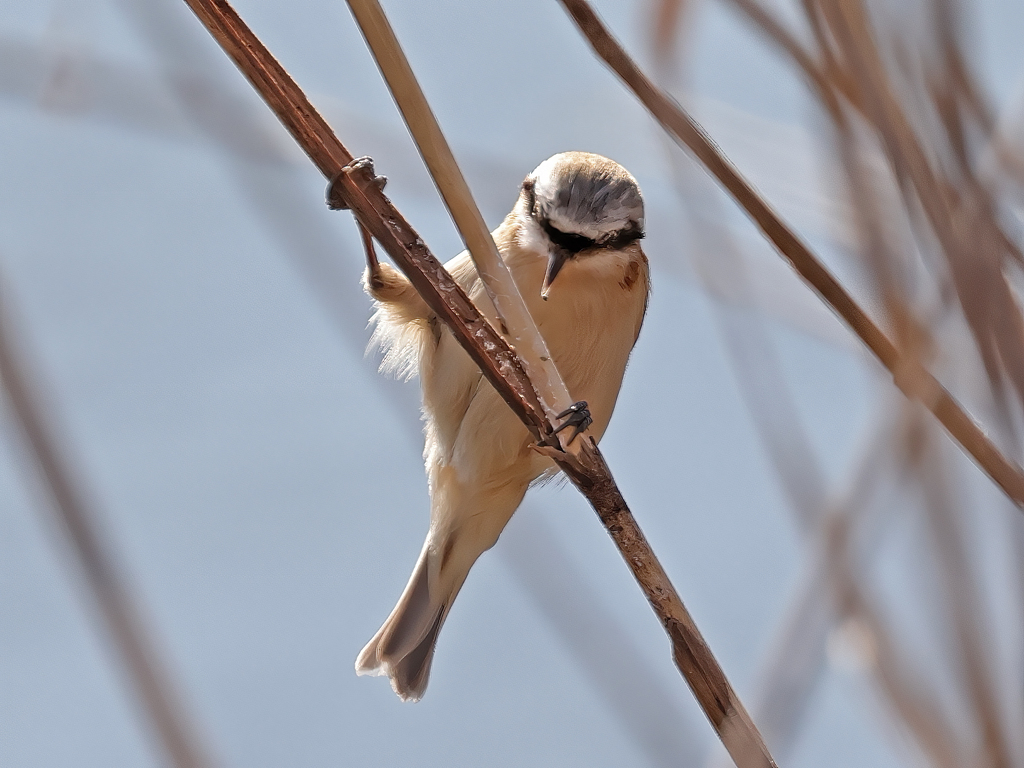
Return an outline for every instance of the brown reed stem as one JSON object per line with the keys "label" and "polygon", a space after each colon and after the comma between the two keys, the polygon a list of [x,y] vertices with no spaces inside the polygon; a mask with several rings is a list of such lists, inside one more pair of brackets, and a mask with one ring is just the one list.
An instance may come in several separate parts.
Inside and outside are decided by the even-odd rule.
{"label": "brown reed stem", "polygon": [[1006,458],[945,388],[916,360],[903,354],[799,238],[735,168],[697,122],[677,103],[649,80],[610,33],[586,0],[560,0],[594,50],[631,90],[667,132],[680,141],[725,188],[799,274],[852,329],[893,376],[894,383],[906,396],[925,405],[959,444],[1019,508],[1024,508],[1024,475],[1020,467]]}
{"label": "brown reed stem", "polygon": [[[224,0],[185,0],[333,186],[331,190],[383,247],[478,365],[491,383],[537,439],[547,435],[551,427],[517,355],[483,317],[381,190],[369,162],[356,162],[287,73]],[[549,448],[546,452],[590,501],[670,637],[675,663],[739,768],[764,768],[776,765],[757,730],[708,647],[632,515],[594,441],[584,439],[578,458]]]}

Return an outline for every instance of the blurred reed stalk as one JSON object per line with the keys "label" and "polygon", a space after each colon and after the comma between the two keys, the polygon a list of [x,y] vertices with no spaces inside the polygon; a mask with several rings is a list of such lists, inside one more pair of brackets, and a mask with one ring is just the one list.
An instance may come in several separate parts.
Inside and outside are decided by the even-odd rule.
{"label": "blurred reed stalk", "polygon": [[796,234],[730,163],[699,124],[677,103],[649,80],[612,36],[586,0],[560,0],[594,50],[634,93],[666,131],[689,149],[702,164],[724,187],[779,251],[832,309],[848,324],[892,375],[895,384],[908,398],[919,401],[930,410],[951,435],[1015,504],[1024,509],[1024,472],[1004,455],[942,385],[910,354],[893,342],[869,316]]}
{"label": "blurred reed stalk", "polygon": [[24,442],[25,452],[33,461],[48,492],[51,509],[75,556],[86,586],[99,609],[100,616],[118,654],[123,670],[167,758],[175,768],[211,768],[215,765],[166,662],[151,635],[114,550],[114,545],[80,480],[64,438],[42,396],[39,377],[29,371],[17,335],[10,299],[0,278],[0,383]]}
{"label": "blurred reed stalk", "polygon": [[[974,403],[988,409],[999,441],[1020,456],[1021,367],[1024,363],[1024,326],[1015,284],[1023,264],[1007,196],[1019,189],[1021,158],[1011,152],[972,72],[960,38],[967,8],[950,0],[932,0],[907,13],[885,15],[886,24],[875,23],[860,0],[804,0],[802,5],[810,46],[758,0],[728,0],[790,63],[807,84],[830,128],[828,168],[839,167],[852,213],[845,227],[858,241],[851,254],[869,277],[901,356],[951,371]],[[832,516],[821,529],[826,541],[825,575],[797,600],[830,593],[837,630],[854,628],[864,644],[866,669],[873,674],[883,706],[926,763],[943,768],[974,764],[1003,768],[1024,764],[1018,724],[1022,713],[1019,637],[1011,659],[1001,653],[982,580],[985,568],[973,535],[979,512],[943,443],[919,407],[907,404],[898,431],[873,437],[874,467],[851,487],[862,486],[856,507],[867,504],[864,488],[887,486],[886,504],[902,507],[913,501],[921,507],[923,526],[914,542],[916,556],[907,564],[920,593],[887,618],[878,589],[869,585],[869,563],[858,555],[852,516]],[[810,697],[806,667],[793,666],[782,649],[768,658],[762,674],[772,681],[756,707],[786,714],[783,719],[769,718],[765,736],[779,752],[778,735],[791,742],[802,726],[800,702]],[[791,430],[764,440],[785,487],[792,483],[793,462]],[[821,626],[814,612],[792,611],[776,636],[793,640]],[[652,48],[663,71],[668,71],[679,29],[651,32]],[[912,614],[923,614],[941,663],[922,663],[927,645],[906,630]],[[1018,515],[998,519],[1010,528],[1017,575],[1024,569],[1024,530]],[[681,17],[682,0],[665,0],[652,12],[652,19]],[[755,378],[763,377],[763,355],[736,361],[738,371]],[[966,333],[973,340],[977,357],[947,352]],[[759,409],[771,407],[764,401],[750,403],[755,424],[775,426]],[[807,519],[798,496],[789,494],[798,520]],[[701,205],[692,189],[682,191],[686,207]],[[708,269],[722,254],[717,252],[696,258]],[[808,562],[816,559],[817,544],[807,540]],[[694,224],[698,233],[715,226],[703,220]],[[880,17],[890,9],[878,4],[872,12]],[[752,330],[732,328],[728,336]]]}

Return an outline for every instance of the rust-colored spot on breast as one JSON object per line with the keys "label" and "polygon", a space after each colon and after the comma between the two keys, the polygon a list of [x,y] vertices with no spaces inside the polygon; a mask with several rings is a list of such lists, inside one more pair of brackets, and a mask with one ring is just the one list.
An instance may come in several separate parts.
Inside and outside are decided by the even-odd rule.
{"label": "rust-colored spot on breast", "polygon": [[619,284],[624,290],[630,290],[636,282],[640,273],[640,266],[638,262],[634,260],[631,260],[625,269],[623,277]]}

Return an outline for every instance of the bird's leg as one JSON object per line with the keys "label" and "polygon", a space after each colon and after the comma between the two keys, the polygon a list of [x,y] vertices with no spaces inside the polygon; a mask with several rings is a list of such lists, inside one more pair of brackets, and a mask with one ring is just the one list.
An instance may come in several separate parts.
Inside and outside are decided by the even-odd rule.
{"label": "bird's leg", "polygon": [[[358,184],[375,186],[382,191],[387,183],[387,177],[376,175],[372,158],[365,156],[355,159],[344,167],[329,183],[326,194],[326,203],[331,210],[345,210],[349,208],[338,188],[338,181],[344,175],[353,178]],[[374,296],[381,298],[387,298],[379,295],[386,287],[388,282],[376,254],[372,235],[357,219],[356,222],[360,230],[367,262],[366,285]]]}
{"label": "bird's leg", "polygon": [[570,443],[593,423],[593,420],[586,401],[578,401],[569,406],[566,410],[557,415],[555,419],[565,419],[562,423],[552,431],[550,439],[557,442],[556,436],[563,430],[572,426],[574,430],[568,442]]}
{"label": "bird's leg", "polygon": [[365,278],[370,289],[375,292],[379,292],[384,286],[385,282],[381,272],[381,268],[376,254],[372,236],[369,232],[362,224],[357,221],[358,226],[362,237],[367,264],[367,272]]}
{"label": "bird's leg", "polygon": [[393,305],[402,304],[407,319],[426,318],[428,311],[425,304],[406,277],[388,264],[379,262],[371,233],[357,221],[363,242],[367,265],[363,280],[364,289],[377,301]]}

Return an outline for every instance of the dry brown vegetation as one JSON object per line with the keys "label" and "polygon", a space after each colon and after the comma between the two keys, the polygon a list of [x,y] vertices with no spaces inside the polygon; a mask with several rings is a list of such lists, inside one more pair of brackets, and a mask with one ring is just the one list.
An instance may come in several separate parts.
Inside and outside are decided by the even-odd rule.
{"label": "dry brown vegetation", "polygon": [[[821,672],[829,632],[854,636],[883,708],[901,733],[911,737],[916,758],[934,766],[1021,765],[1019,649],[1008,657],[991,614],[984,551],[993,545],[977,529],[996,520],[1013,541],[1014,574],[1021,574],[1021,525],[1007,504],[979,504],[964,470],[926,407],[994,479],[988,459],[957,433],[942,415],[938,390],[919,373],[928,368],[971,408],[993,448],[1005,455],[1010,484],[1019,488],[1024,327],[1018,291],[1022,266],[1017,209],[1021,186],[1020,163],[973,73],[966,37],[971,4],[940,0],[898,7],[850,0],[802,0],[799,24],[786,23],[776,7],[756,0],[727,0],[755,32],[771,43],[811,92],[824,119],[825,166],[843,174],[834,178],[849,200],[847,230],[856,234],[856,247],[844,255],[871,277],[868,299],[885,311],[875,321],[893,341],[893,353],[881,354],[854,319],[796,263],[796,267],[875,352],[907,398],[884,397],[878,426],[842,486],[830,491],[798,423],[769,418],[764,411],[792,402],[768,339],[756,324],[720,324],[740,380],[752,389],[753,416],[805,534],[806,580],[778,629],[775,654],[764,662],[754,715],[774,749],[785,754],[803,727],[810,693]],[[873,576],[873,554],[890,534],[893,515],[915,520],[914,551],[903,565],[918,594],[895,611]],[[701,259],[698,270],[709,282],[734,263],[716,257],[740,247],[715,221],[693,217],[716,249]],[[651,35],[662,76],[674,81],[681,23]],[[1020,583],[1002,583],[997,611],[1020,616]],[[682,206],[700,210],[684,168],[677,168]],[[683,2],[658,3],[660,18],[688,18]],[[997,480],[1019,508],[1019,493]],[[918,620],[927,627],[923,635],[908,628]],[[940,648],[925,664],[923,648]],[[741,351],[757,347],[757,358]]]}

